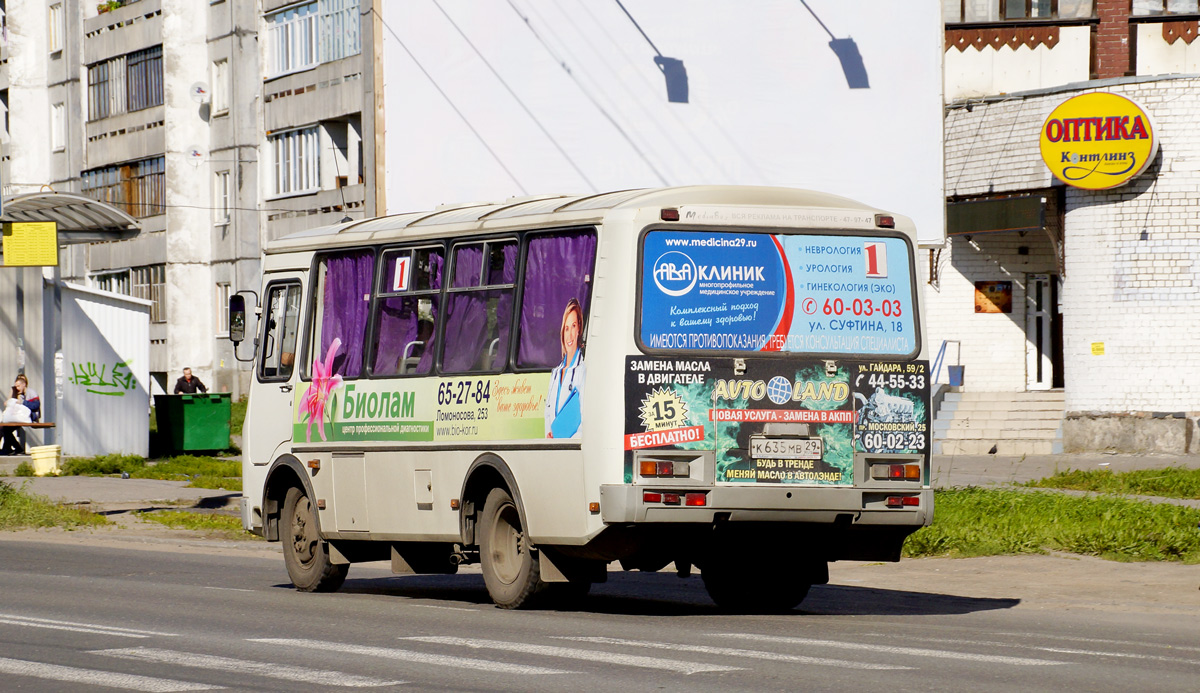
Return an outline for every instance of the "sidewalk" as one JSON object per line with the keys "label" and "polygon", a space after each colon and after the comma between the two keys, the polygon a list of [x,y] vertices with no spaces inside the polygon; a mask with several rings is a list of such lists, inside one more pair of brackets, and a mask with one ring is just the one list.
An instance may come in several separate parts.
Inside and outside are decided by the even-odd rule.
{"label": "sidewalk", "polygon": [[24,486],[28,492],[46,497],[55,502],[71,504],[89,503],[95,505],[92,509],[119,510],[141,509],[158,505],[180,505],[210,509],[229,507],[236,511],[241,492],[221,489],[188,488],[186,481],[179,481],[110,477],[66,476],[62,477],[14,477],[13,472],[22,461],[31,462],[32,458],[27,456],[0,457],[0,481],[19,488]]}
{"label": "sidewalk", "polygon": [[[935,488],[1016,484],[1053,475],[1056,471],[1109,469],[1115,472],[1176,466],[1200,469],[1200,455],[1139,455],[1062,454],[1024,457],[937,455],[932,458],[932,484]],[[106,477],[12,477],[13,471],[21,461],[30,461],[29,456],[0,458],[0,479],[16,486],[26,483],[30,492],[64,503],[93,503],[109,509],[125,509],[150,505],[156,502],[180,502],[207,508],[236,507],[241,494],[235,491],[187,488],[186,482]]]}

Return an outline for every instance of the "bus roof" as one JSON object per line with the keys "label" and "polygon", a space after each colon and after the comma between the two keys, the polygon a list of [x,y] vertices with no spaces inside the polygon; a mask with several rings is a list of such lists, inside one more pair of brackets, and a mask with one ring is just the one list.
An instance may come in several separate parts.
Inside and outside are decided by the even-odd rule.
{"label": "bus roof", "polygon": [[405,240],[451,233],[464,234],[509,228],[513,226],[533,227],[600,223],[610,211],[648,207],[669,208],[692,204],[738,206],[777,206],[832,209],[873,210],[870,206],[836,195],[805,190],[779,187],[698,185],[692,186],[634,189],[589,195],[553,195],[513,198],[500,202],[444,205],[429,211],[403,213],[312,228],[291,234],[267,243],[265,250],[267,254],[320,249],[348,245]]}

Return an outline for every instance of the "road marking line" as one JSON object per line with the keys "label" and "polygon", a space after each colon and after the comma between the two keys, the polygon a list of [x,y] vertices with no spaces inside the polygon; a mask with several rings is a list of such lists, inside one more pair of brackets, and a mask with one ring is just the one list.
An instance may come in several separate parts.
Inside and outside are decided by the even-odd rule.
{"label": "road marking line", "polygon": [[1073,654],[1106,657],[1138,659],[1171,662],[1185,664],[1200,664],[1198,661],[1164,656],[1160,655],[1151,655],[1101,651],[1094,651],[1074,649],[1037,646],[1032,646],[1032,649],[1061,654]]}
{"label": "road marking line", "polygon": [[528,665],[521,665],[489,660],[450,656],[403,649],[356,645],[305,639],[261,638],[247,640],[251,642],[298,647],[369,656],[419,663],[468,669],[488,672],[524,675],[565,674],[578,672]]}
{"label": "road marking line", "polygon": [[80,632],[104,634],[125,637],[143,638],[152,636],[177,637],[176,634],[124,628],[99,624],[83,623],[31,617],[0,613],[0,623]]}
{"label": "road marking line", "polygon": [[607,637],[561,636],[553,636],[557,639],[617,645],[626,645],[644,648],[661,649],[678,652],[683,651],[731,657],[737,657],[820,665],[829,665],[852,669],[881,670],[909,670],[913,668],[901,665],[867,663],[847,660],[812,657],[734,648],[668,643],[650,642]]}
{"label": "road marking line", "polygon": [[0,672],[20,676],[101,686],[154,693],[168,693],[178,691],[212,690],[223,688],[220,686],[187,682],[97,670],[86,669],[29,661],[0,658]]}
{"label": "road marking line", "polygon": [[281,665],[219,656],[162,649],[137,647],[90,651],[89,654],[104,655],[125,659],[166,663],[181,666],[217,670],[275,678],[327,686],[350,687],[373,687],[402,685],[407,682],[393,680],[389,681],[376,678],[355,675],[342,672]]}
{"label": "road marking line", "polygon": [[478,609],[455,607],[450,607],[437,605],[417,604],[410,604],[409,606],[434,609],[447,610],[462,611],[476,613]]}
{"label": "road marking line", "polygon": [[1027,666],[1062,665],[1066,662],[995,655],[990,655],[918,648],[881,645],[856,642],[848,642],[780,636],[774,636],[755,634],[718,634],[723,637],[768,641],[778,643],[820,646],[857,650],[865,650],[881,653],[930,657]]}
{"label": "road marking line", "polygon": [[226,591],[246,592],[251,593],[256,591],[251,589],[235,588],[222,587],[210,586],[203,586],[203,589]]}
{"label": "road marking line", "polygon": [[[1162,661],[1196,663],[1196,661],[1158,655],[1122,653],[1118,652],[1065,649],[1023,643],[1016,643],[997,641],[984,641],[923,637],[919,636],[914,638],[923,642],[939,642],[992,647],[1003,647],[1061,653],[1151,659],[1158,659]],[[1106,640],[1083,638],[1074,638],[1067,636],[1047,636],[1039,635],[1038,638],[1075,640],[1082,642],[1107,643],[1152,648],[1165,648],[1175,651],[1200,652],[1200,648],[1156,643]],[[888,637],[884,633],[872,633],[867,635],[878,637]]]}
{"label": "road marking line", "polygon": [[418,636],[400,639],[439,644],[468,647],[478,649],[493,649],[511,652],[609,663],[627,666],[679,672],[685,674],[742,670],[741,668],[650,657],[607,652],[602,651],[514,642],[462,638],[447,636]]}

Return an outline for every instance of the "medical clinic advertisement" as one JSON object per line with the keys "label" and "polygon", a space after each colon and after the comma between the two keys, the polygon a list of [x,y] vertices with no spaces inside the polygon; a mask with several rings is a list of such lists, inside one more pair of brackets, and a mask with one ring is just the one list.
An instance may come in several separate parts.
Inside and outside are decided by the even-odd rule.
{"label": "medical clinic advertisement", "polygon": [[728,233],[653,230],[646,235],[643,248],[641,312],[638,338],[646,351],[772,352],[912,358],[920,349],[915,320],[915,295],[909,245],[903,237],[810,234]]}

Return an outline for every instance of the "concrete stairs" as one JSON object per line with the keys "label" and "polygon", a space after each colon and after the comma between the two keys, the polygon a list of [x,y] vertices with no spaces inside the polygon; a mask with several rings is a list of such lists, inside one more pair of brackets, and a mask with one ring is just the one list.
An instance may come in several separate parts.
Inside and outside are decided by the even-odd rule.
{"label": "concrete stairs", "polygon": [[1038,455],[1062,453],[1062,423],[1064,412],[1064,394],[1060,391],[1031,391],[1006,393],[946,392],[934,420],[933,454],[967,455],[988,454],[994,445],[998,455]]}

